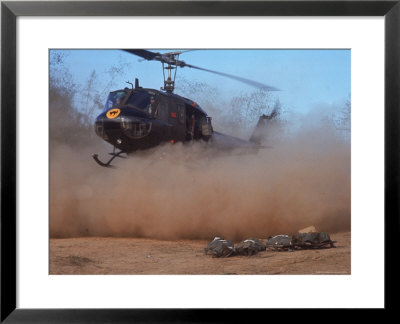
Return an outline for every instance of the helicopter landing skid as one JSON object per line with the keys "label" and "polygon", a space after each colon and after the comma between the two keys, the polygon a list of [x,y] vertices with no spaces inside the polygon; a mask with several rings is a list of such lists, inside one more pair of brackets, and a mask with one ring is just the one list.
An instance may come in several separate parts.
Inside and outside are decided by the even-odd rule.
{"label": "helicopter landing skid", "polygon": [[113,156],[105,163],[99,160],[101,159],[98,158],[98,154],[93,154],[92,156],[95,161],[101,166],[104,167],[115,167],[111,165],[112,160],[117,157],[123,158],[127,158],[123,156],[120,156],[120,154],[126,153],[125,151],[121,151],[117,153],[113,152],[114,153],[108,153]]}

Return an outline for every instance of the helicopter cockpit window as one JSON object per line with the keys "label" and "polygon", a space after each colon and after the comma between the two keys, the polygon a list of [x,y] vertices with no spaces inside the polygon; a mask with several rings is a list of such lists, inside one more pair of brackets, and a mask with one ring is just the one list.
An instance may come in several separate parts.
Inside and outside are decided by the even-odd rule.
{"label": "helicopter cockpit window", "polygon": [[133,91],[127,102],[128,107],[129,106],[133,106],[140,109],[145,110],[147,110],[150,104],[150,98],[155,96],[145,91]]}
{"label": "helicopter cockpit window", "polygon": [[110,93],[108,97],[104,107],[104,111],[107,111],[112,108],[121,104],[123,101],[126,95],[126,92],[124,91],[118,91]]}

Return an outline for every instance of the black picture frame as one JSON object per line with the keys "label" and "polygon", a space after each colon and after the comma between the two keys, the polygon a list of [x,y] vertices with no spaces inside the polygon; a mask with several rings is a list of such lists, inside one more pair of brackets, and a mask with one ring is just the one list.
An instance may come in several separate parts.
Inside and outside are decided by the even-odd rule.
{"label": "black picture frame", "polygon": [[[237,320],[238,313],[252,312],[251,317],[263,316],[262,310],[239,310],[217,309],[211,310],[163,309],[16,309],[17,296],[16,291],[16,193],[17,189],[16,176],[16,141],[17,137],[16,120],[16,19],[20,16],[384,16],[385,22],[385,183],[385,310],[396,308],[394,296],[398,281],[395,268],[390,266],[392,259],[399,257],[395,250],[400,227],[399,216],[399,160],[400,154],[399,139],[400,77],[400,0],[390,1],[267,1],[116,1],[81,1],[2,1],[1,6],[1,322],[10,323],[78,323],[99,322],[103,323],[162,322],[196,323],[201,322],[229,322]],[[371,232],[365,236],[373,240]]]}

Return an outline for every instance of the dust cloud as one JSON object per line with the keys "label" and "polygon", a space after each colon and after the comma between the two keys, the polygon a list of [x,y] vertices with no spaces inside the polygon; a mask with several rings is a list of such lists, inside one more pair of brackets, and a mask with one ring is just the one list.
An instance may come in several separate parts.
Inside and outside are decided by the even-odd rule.
{"label": "dust cloud", "polygon": [[[115,237],[144,237],[170,240],[183,239],[211,239],[217,235],[233,241],[252,237],[266,238],[271,235],[293,233],[302,228],[313,225],[319,230],[331,233],[350,229],[350,141],[338,135],[338,131],[323,123],[308,123],[306,117],[292,132],[268,137],[266,143],[268,147],[252,154],[242,154],[236,151],[227,153],[212,149],[208,143],[201,142],[186,144],[166,144],[148,151],[136,153],[126,159],[114,159],[115,169],[102,168],[92,160],[91,155],[97,148],[90,147],[78,149],[62,145],[53,145],[50,154],[50,237],[108,236]],[[107,159],[104,147],[99,153],[103,159]]]}

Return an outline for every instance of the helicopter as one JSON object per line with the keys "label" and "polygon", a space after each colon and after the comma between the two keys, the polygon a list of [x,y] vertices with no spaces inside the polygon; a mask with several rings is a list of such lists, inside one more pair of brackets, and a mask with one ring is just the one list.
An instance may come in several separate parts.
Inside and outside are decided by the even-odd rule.
{"label": "helicopter", "polygon": [[91,155],[101,167],[112,167],[111,162],[117,157],[125,158],[124,154],[128,155],[136,151],[149,149],[166,142],[172,143],[197,141],[202,140],[211,143],[221,149],[260,149],[260,131],[268,120],[272,119],[277,115],[277,111],[273,110],[270,115],[261,115],[249,141],[214,131],[212,124],[212,118],[194,101],[174,93],[177,69],[185,67],[196,69],[226,77],[268,91],[280,91],[280,89],[241,77],[188,64],[179,59],[179,55],[187,51],[177,51],[165,53],[160,53],[142,49],[123,49],[123,51],[140,57],[145,60],[162,62],[164,85],[160,90],[140,87],[137,77],[134,85],[129,81],[130,87],[110,92],[108,96],[102,112],[96,117],[94,125],[95,133],[105,141],[113,145],[113,152],[109,153],[111,157],[108,161],[104,162],[99,159],[98,154]]}

